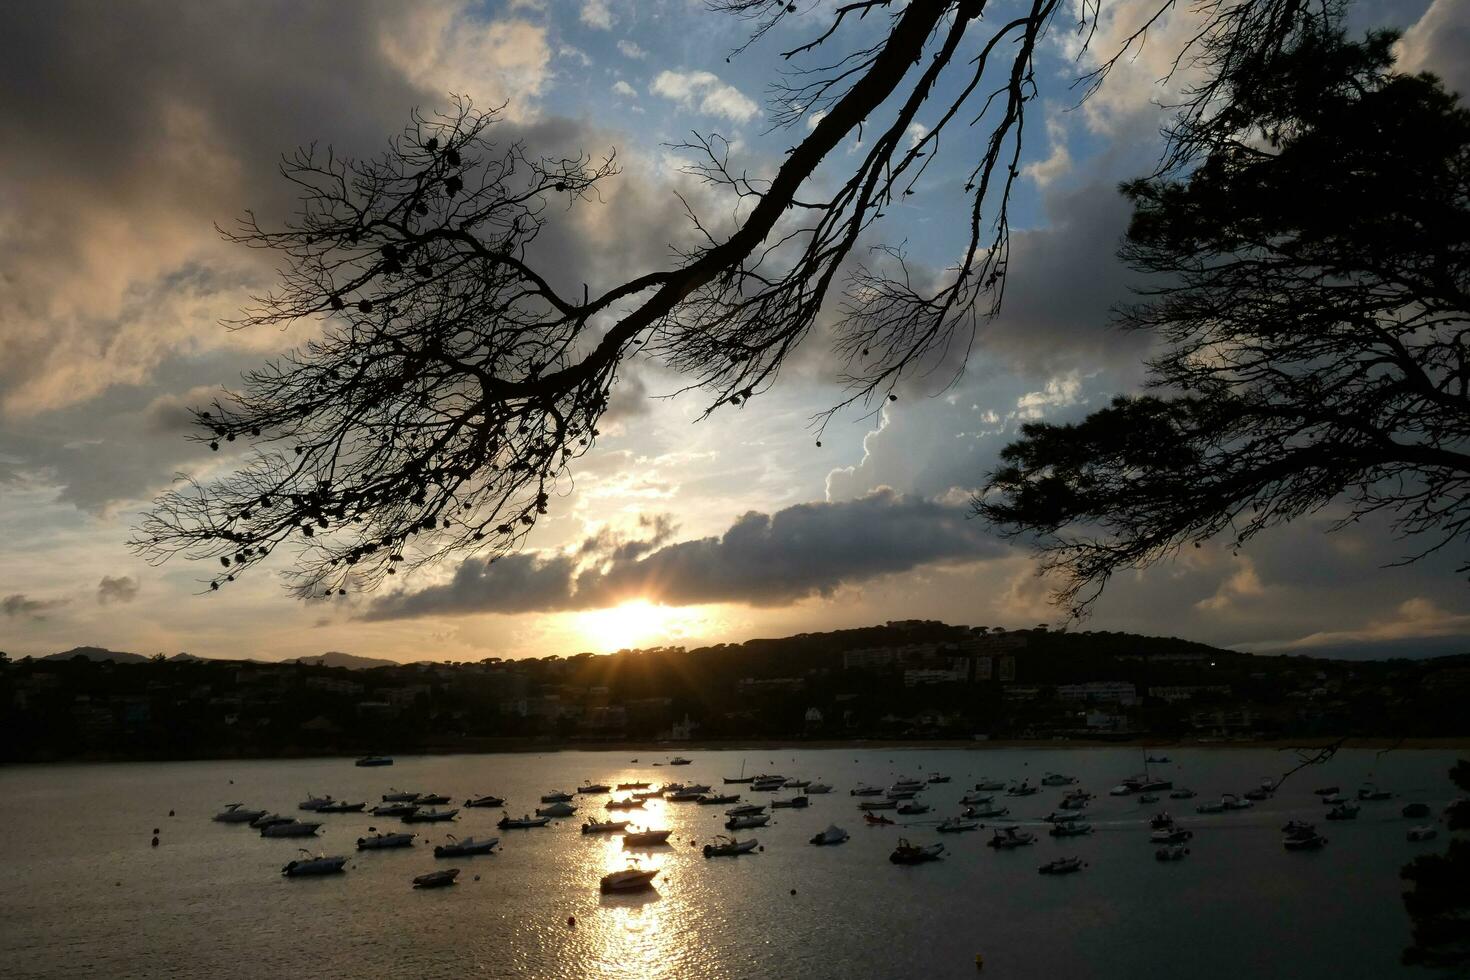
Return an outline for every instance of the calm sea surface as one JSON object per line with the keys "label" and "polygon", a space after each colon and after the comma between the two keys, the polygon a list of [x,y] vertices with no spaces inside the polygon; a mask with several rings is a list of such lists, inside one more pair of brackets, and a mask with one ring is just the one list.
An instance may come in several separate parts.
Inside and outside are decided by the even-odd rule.
{"label": "calm sea surface", "polygon": [[[1292,752],[1170,748],[1171,763],[1150,768],[1201,794],[1195,801],[1164,801],[1196,834],[1189,858],[1169,865],[1155,861],[1145,818],[1160,808],[1106,795],[1109,787],[1143,768],[1137,749],[966,750],[852,749],[691,752],[692,766],[654,768],[669,757],[602,752],[399,758],[392,768],[364,769],[342,759],[0,768],[0,977],[140,977],[785,977],[1225,978],[1366,978],[1435,976],[1397,963],[1410,929],[1400,901],[1400,866],[1445,842],[1407,843],[1400,805],[1419,799],[1439,810],[1455,793],[1446,775],[1455,753],[1351,751],[1296,775],[1276,797],[1246,812],[1200,817],[1193,805],[1224,792],[1242,792],[1291,767]],[[778,810],[771,826],[753,831],[765,851],[736,859],[705,860],[695,846],[722,831],[723,807],[657,802],[638,820],[673,829],[677,845],[650,852],[645,861],[660,868],[655,893],[601,897],[597,879],[625,863],[619,839],[579,834],[582,814],[604,816],[605,796],[579,798],[579,815],[538,830],[497,832],[498,810],[464,809],[453,825],[410,825],[365,814],[324,815],[319,840],[262,839],[249,827],[210,821],[224,803],[238,801],[292,815],[309,792],[374,803],[392,787],[464,798],[484,792],[504,796],[515,815],[534,809],[541,794],[591,781],[719,782],[741,771],[766,771],[821,779],[835,788],[804,811]],[[1037,780],[1049,770],[1073,775],[1100,797],[1089,812],[1098,833],[999,853],[984,845],[989,832],[937,835],[932,819],[959,813],[958,798],[980,777]],[[864,827],[850,787],[936,771],[954,778],[921,794],[935,813],[890,827]],[[1357,822],[1325,823],[1313,787],[1338,783],[1349,796],[1368,778],[1400,795],[1391,802],[1365,804]],[[288,881],[278,873],[303,843],[320,852],[352,855],[344,875]],[[436,862],[429,847],[449,834],[502,837],[501,854]],[[1320,853],[1286,853],[1278,828],[1290,818],[1312,818],[1331,841]],[[899,836],[948,846],[946,859],[914,868],[886,860]],[[421,833],[413,849],[358,853],[353,844],[370,827]],[[1034,830],[1066,791],[1054,788],[1005,803]],[[451,865],[463,869],[458,886],[427,892],[410,889],[412,876]],[[1086,870],[1064,878],[1037,875],[1038,865],[1062,854],[1087,860]],[[807,840],[832,822],[853,833],[846,845],[818,848]]]}

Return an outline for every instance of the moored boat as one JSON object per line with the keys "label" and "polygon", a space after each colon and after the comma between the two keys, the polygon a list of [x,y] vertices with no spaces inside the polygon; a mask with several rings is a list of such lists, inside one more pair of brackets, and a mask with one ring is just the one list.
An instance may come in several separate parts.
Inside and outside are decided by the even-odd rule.
{"label": "moored boat", "polygon": [[464,806],[470,808],[502,808],[505,802],[504,798],[491,795],[482,795],[465,800]]}
{"label": "moored boat", "polygon": [[1283,846],[1288,850],[1314,850],[1319,849],[1327,843],[1327,839],[1314,831],[1301,834],[1286,835],[1283,839]]}
{"label": "moored boat", "polygon": [[711,843],[703,846],[702,851],[704,857],[709,858],[717,856],[737,856],[753,852],[758,845],[758,841],[753,838],[743,841],[724,835],[717,835]]}
{"label": "moored boat", "polygon": [[1176,844],[1183,843],[1192,839],[1194,833],[1190,830],[1174,827],[1170,827],[1153,831],[1150,836],[1150,842],[1154,844]]}
{"label": "moored boat", "polygon": [[342,872],[347,860],[347,856],[312,856],[309,852],[302,850],[306,857],[288,862],[281,870],[282,876],[289,877],[317,876]]}
{"label": "moored boat", "polygon": [[610,820],[600,821],[595,818],[589,818],[582,826],[581,830],[582,834],[599,834],[618,833],[624,831],[629,826],[629,821],[618,821]]}
{"label": "moored boat", "polygon": [[606,793],[611,791],[611,787],[607,784],[587,783],[577,788],[576,793],[581,794],[597,794]]}
{"label": "moored boat", "polygon": [[614,799],[609,801],[605,807],[608,810],[622,810],[643,809],[645,805],[643,799],[626,798],[624,799]]}
{"label": "moored boat", "polygon": [[960,817],[951,817],[942,821],[937,825],[936,830],[941,833],[957,833],[973,831],[978,829],[978,822]]}
{"label": "moored boat", "polygon": [[434,806],[447,805],[450,801],[449,797],[443,794],[425,793],[416,797],[414,802],[421,806]]}
{"label": "moored boat", "polygon": [[631,829],[625,830],[622,843],[625,848],[646,847],[652,847],[666,844],[671,831],[670,829]]}
{"label": "moored boat", "polygon": [[333,814],[362,812],[366,806],[366,802],[351,803],[344,801],[335,801],[318,807],[315,812],[322,814]]}
{"label": "moored boat", "polygon": [[260,828],[260,836],[267,838],[294,838],[314,836],[321,823],[290,820],[286,822],[271,824]]}
{"label": "moored boat", "polygon": [[1437,838],[1437,830],[1434,826],[1428,825],[1411,827],[1407,832],[1407,840],[1411,842],[1417,842],[1431,840]]}
{"label": "moored boat", "polygon": [[987,846],[1000,850],[1011,849],[1034,844],[1036,839],[1035,835],[1029,832],[1020,830],[1014,827],[1006,827],[996,831],[990,840],[986,842]]}
{"label": "moored boat", "polygon": [[366,756],[356,759],[354,765],[360,767],[373,767],[392,766],[395,762],[392,758],[384,756]]}
{"label": "moored boat", "polygon": [[428,809],[418,809],[413,812],[404,815],[400,818],[406,823],[419,823],[446,822],[455,819],[459,809],[438,810]]}
{"label": "moored boat", "polygon": [[471,836],[461,840],[450,834],[448,843],[434,847],[433,851],[435,858],[482,855],[491,853],[500,841],[498,837],[479,839]]}
{"label": "moored boat", "polygon": [[1038,872],[1044,875],[1063,875],[1078,872],[1087,865],[1076,857],[1058,858],[1039,867]]}
{"label": "moored boat", "polygon": [[570,802],[573,798],[573,794],[557,791],[540,796],[540,802],[549,804],[553,803]]}
{"label": "moored boat", "polygon": [[865,813],[863,816],[864,821],[870,826],[883,825],[894,825],[895,821],[886,817],[881,814],[869,813]]}
{"label": "moored boat", "polygon": [[275,813],[263,814],[250,822],[250,827],[257,829],[279,824],[291,823],[295,822],[295,818]]}
{"label": "moored boat", "polygon": [[758,814],[748,814],[732,816],[725,822],[724,826],[728,830],[748,829],[765,826],[770,821],[770,815],[760,813]]}
{"label": "moored boat", "polygon": [[370,811],[373,816],[403,817],[414,812],[418,809],[417,804],[408,802],[397,802],[393,803],[385,803],[375,807]]}
{"label": "moored boat", "polygon": [[387,849],[412,846],[416,837],[414,833],[402,832],[398,833],[377,833],[369,837],[359,837],[356,842],[357,850]]}
{"label": "moored boat", "polygon": [[725,815],[730,817],[756,815],[764,813],[766,808],[764,805],[749,803],[744,803],[724,811]]}
{"label": "moored boat", "polygon": [[1009,808],[993,805],[978,807],[970,807],[963,811],[962,816],[972,819],[990,819],[1004,817],[1009,814]]}
{"label": "moored boat", "polygon": [[913,845],[907,840],[901,838],[889,858],[890,862],[896,864],[918,864],[938,860],[942,857],[944,850],[944,845],[940,843],[924,846]]}
{"label": "moored boat", "polygon": [[382,802],[389,803],[415,802],[421,794],[414,792],[399,791],[391,788],[389,793],[383,794],[381,798]]}
{"label": "moored boat", "polygon": [[249,823],[267,814],[266,810],[246,809],[243,804],[237,802],[226,805],[224,810],[214,815],[212,819],[217,822],[228,823]]}
{"label": "moored boat", "polygon": [[536,808],[535,812],[538,816],[561,817],[566,817],[571,816],[576,812],[577,808],[569,803],[563,802],[558,802],[546,807]]}
{"label": "moored boat", "polygon": [[1075,822],[1073,823],[1061,823],[1053,825],[1048,832],[1051,836],[1059,838],[1091,835],[1095,829],[1091,824],[1084,822]]}
{"label": "moored boat", "polygon": [[683,766],[692,764],[692,760],[680,756],[676,756],[667,763],[671,766]]}
{"label": "moored boat", "polygon": [[544,827],[549,823],[551,818],[547,817],[532,817],[524,814],[521,818],[512,818],[505,814],[497,823],[497,827],[501,829],[528,829]]}
{"label": "moored boat", "polygon": [[1050,787],[1070,785],[1077,782],[1076,778],[1057,773],[1048,773],[1041,779],[1041,785]]}
{"label": "moored boat", "polygon": [[653,880],[659,869],[642,869],[631,863],[625,870],[612,872],[603,876],[600,881],[601,892],[621,892],[641,890],[651,888]]}
{"label": "moored boat", "polygon": [[1362,801],[1381,801],[1390,799],[1394,796],[1390,791],[1384,790],[1372,783],[1366,783],[1361,786],[1357,792],[1357,798]]}
{"label": "moored boat", "polygon": [[428,889],[446,887],[454,884],[460,872],[456,867],[422,874],[412,879],[412,887],[419,889]]}
{"label": "moored boat", "polygon": [[898,806],[898,801],[890,799],[885,799],[881,800],[865,800],[859,804],[859,808],[864,811],[870,811],[894,809]]}
{"label": "moored boat", "polygon": [[773,809],[778,808],[805,808],[809,806],[810,802],[808,798],[804,794],[787,799],[776,799],[772,800],[770,805]]}
{"label": "moored boat", "polygon": [[298,809],[310,811],[315,811],[328,804],[334,802],[332,796],[328,795],[319,797],[309,794],[307,799],[298,804]]}
{"label": "moored boat", "polygon": [[865,797],[868,796],[878,796],[883,794],[883,787],[864,785],[860,785],[849,791],[849,795]]}
{"label": "moored boat", "polygon": [[1172,844],[1156,849],[1155,854],[1156,860],[1163,862],[1171,862],[1181,860],[1189,854],[1191,850],[1182,844]]}
{"label": "moored boat", "polygon": [[896,812],[901,815],[919,815],[931,811],[928,805],[912,801],[907,801],[896,807]]}
{"label": "moored boat", "polygon": [[725,805],[739,802],[741,798],[741,794],[702,794],[697,798],[696,802],[701,805]]}
{"label": "moored boat", "polygon": [[847,831],[834,825],[829,825],[826,829],[813,836],[810,840],[811,844],[821,846],[840,844],[846,842],[850,836]]}
{"label": "moored boat", "polygon": [[1168,795],[1170,799],[1180,800],[1194,798],[1197,794],[1192,789],[1184,788],[1180,788],[1171,791]]}
{"label": "moored boat", "polygon": [[1331,808],[1326,815],[1326,819],[1336,821],[1356,819],[1361,809],[1358,805],[1350,803],[1343,803]]}

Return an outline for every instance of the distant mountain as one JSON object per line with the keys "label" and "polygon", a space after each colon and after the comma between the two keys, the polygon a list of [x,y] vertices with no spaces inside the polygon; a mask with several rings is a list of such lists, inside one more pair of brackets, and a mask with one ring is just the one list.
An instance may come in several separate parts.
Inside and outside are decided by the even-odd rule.
{"label": "distant mountain", "polygon": [[186,652],[180,652],[168,658],[168,662],[203,662],[204,658],[201,658]]}
{"label": "distant mountain", "polygon": [[319,656],[297,658],[292,662],[309,665],[355,669],[370,669],[380,667],[402,667],[401,663],[392,660],[359,656],[342,652],[332,651]]}
{"label": "distant mountain", "polygon": [[56,661],[66,661],[81,656],[93,662],[131,663],[143,663],[148,661],[148,657],[128,652],[114,651],[103,648],[84,646],[46,656],[41,659]]}

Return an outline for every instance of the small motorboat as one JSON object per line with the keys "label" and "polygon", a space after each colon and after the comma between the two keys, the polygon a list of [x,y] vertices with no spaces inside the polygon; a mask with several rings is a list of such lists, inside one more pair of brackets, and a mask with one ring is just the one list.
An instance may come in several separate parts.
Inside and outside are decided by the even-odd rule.
{"label": "small motorboat", "polygon": [[992,805],[981,807],[968,807],[962,814],[965,818],[974,819],[991,819],[1003,817],[1009,814],[1009,808]]}
{"label": "small motorboat", "polygon": [[916,846],[911,844],[905,839],[900,839],[895,849],[890,855],[890,862],[895,864],[910,865],[923,863],[940,859],[944,852],[944,845],[940,843],[924,846]]}
{"label": "small motorboat", "polygon": [[979,782],[975,783],[973,788],[978,791],[987,792],[1003,791],[1006,787],[1006,783],[1002,780],[994,780],[982,778]]}
{"label": "small motorboat", "polygon": [[883,788],[874,786],[862,785],[849,791],[849,795],[862,797],[883,795]]}
{"label": "small motorboat", "polygon": [[1066,797],[1061,801],[1059,805],[1061,809],[1074,811],[1080,811],[1086,809],[1090,804],[1090,794],[1084,794],[1080,795],[1074,794]]}
{"label": "small motorboat", "polygon": [[449,835],[449,843],[435,846],[433,850],[435,858],[469,856],[490,854],[499,843],[499,837],[480,839],[469,837],[461,840]]}
{"label": "small motorboat", "polygon": [[267,838],[294,838],[314,836],[321,823],[290,820],[286,822],[271,824],[260,828],[260,836]]}
{"label": "small motorboat", "polygon": [[833,790],[831,785],[820,783],[809,783],[804,790],[807,795],[815,795],[828,794]]}
{"label": "small motorboat", "polygon": [[692,764],[692,760],[680,756],[676,756],[667,763],[671,766],[683,766]]}
{"label": "small motorboat", "polygon": [[742,777],[731,778],[733,777],[724,777],[722,782],[727,785],[747,785],[753,782],[756,777]]}
{"label": "small motorboat", "polygon": [[911,801],[907,801],[896,807],[896,812],[900,815],[919,815],[929,812],[931,808],[928,805]]}
{"label": "small motorboat", "polygon": [[302,852],[307,857],[290,861],[280,870],[283,877],[294,877],[324,875],[342,872],[347,860],[347,856],[313,856],[303,848]]}
{"label": "small motorboat", "polygon": [[600,890],[605,893],[635,891],[651,888],[653,880],[659,869],[642,869],[631,863],[625,870],[613,872],[603,876],[600,881]]}
{"label": "small motorboat", "polygon": [[959,803],[963,805],[986,805],[992,803],[994,799],[993,794],[984,794],[977,792],[968,792],[960,798]]}
{"label": "small motorboat", "polygon": [[810,780],[801,779],[796,777],[791,777],[783,782],[783,788],[792,788],[803,789],[810,784]]}
{"label": "small motorboat", "polygon": [[1156,860],[1163,862],[1169,862],[1181,860],[1190,853],[1190,849],[1182,844],[1173,844],[1158,848],[1155,852]]}
{"label": "small motorboat", "polygon": [[1171,762],[1171,759],[1167,756],[1147,756],[1145,760],[1147,764],[1167,764]]}
{"label": "small motorboat", "polygon": [[402,832],[398,833],[378,833],[368,837],[359,837],[356,842],[357,850],[386,849],[412,846],[417,835],[413,833]]}
{"label": "small motorboat", "polygon": [[894,825],[896,822],[880,814],[870,813],[866,813],[863,818],[866,823],[871,826],[884,825]]}
{"label": "small motorboat", "polygon": [[1326,815],[1326,819],[1336,821],[1356,819],[1361,809],[1358,805],[1350,803],[1342,803],[1331,808]]}
{"label": "small motorboat", "polygon": [[1039,787],[1031,786],[1027,781],[1023,781],[1006,790],[1006,796],[1019,797],[1033,795],[1039,792]]}
{"label": "small motorboat", "polygon": [[650,789],[635,791],[632,794],[633,798],[645,801],[651,799],[663,798],[667,790],[663,787],[655,789]]}
{"label": "small motorboat", "polygon": [[1085,836],[1094,833],[1095,828],[1091,824],[1084,822],[1054,824],[1048,832],[1051,836],[1059,838]]}
{"label": "small motorboat", "polygon": [[581,833],[586,834],[598,834],[619,833],[625,830],[629,825],[630,821],[616,821],[612,820],[600,821],[595,818],[590,818],[581,826]]}
{"label": "small motorboat", "polygon": [[645,805],[644,801],[640,799],[627,798],[623,799],[614,799],[609,801],[606,805],[606,810],[622,810],[643,809]]}
{"label": "small motorboat", "polygon": [[885,799],[883,800],[865,800],[859,804],[859,808],[864,811],[870,811],[896,809],[898,801],[891,799]]}
{"label": "small motorboat", "polygon": [[892,790],[907,791],[919,791],[925,788],[926,783],[922,780],[906,777],[902,777],[895,782],[891,788]]}
{"label": "small motorboat", "polygon": [[813,836],[810,840],[811,844],[820,846],[840,844],[846,842],[850,836],[847,831],[834,825],[829,825],[829,827]]}
{"label": "small motorboat", "polygon": [[1314,850],[1319,849],[1327,843],[1327,839],[1314,831],[1305,834],[1293,835],[1286,835],[1283,839],[1283,846],[1288,850]]}
{"label": "small motorboat", "polygon": [[717,835],[711,843],[703,846],[702,851],[704,857],[709,858],[717,856],[738,856],[744,854],[752,853],[758,845],[758,841],[754,838],[743,841],[724,835]]}
{"label": "small motorboat", "polygon": [[259,810],[245,809],[243,803],[232,803],[226,805],[225,809],[213,816],[213,821],[227,823],[249,823],[267,814],[266,810]]}
{"label": "small motorboat", "polygon": [[724,824],[725,829],[730,830],[748,829],[765,826],[770,821],[770,815],[763,814],[750,814],[731,816]]}
{"label": "small motorboat", "polygon": [[401,818],[405,823],[422,823],[445,822],[454,820],[458,812],[457,808],[445,810],[421,809],[405,815]]}
{"label": "small motorboat", "polygon": [[437,806],[446,805],[450,803],[449,797],[441,794],[426,793],[418,796],[414,802],[421,806]]}
{"label": "small motorboat", "polygon": [[1407,831],[1407,841],[1414,842],[1433,840],[1437,837],[1437,829],[1431,825],[1424,825],[1412,827]]}
{"label": "small motorboat", "polygon": [[1053,811],[1042,818],[1046,822],[1056,824],[1061,824],[1074,822],[1082,819],[1082,814],[1074,811]]}
{"label": "small motorboat", "polygon": [[629,782],[625,783],[620,783],[615,786],[618,791],[625,791],[646,789],[650,786],[650,782]]}
{"label": "small motorboat", "polygon": [[926,782],[930,784],[945,784],[951,781],[951,776],[935,772],[928,775]]}
{"label": "small motorboat", "polygon": [[681,791],[692,793],[697,795],[711,792],[712,788],[709,784],[690,783],[683,786]]}
{"label": "small motorboat", "polygon": [[1151,829],[1162,829],[1172,827],[1175,821],[1169,813],[1167,811],[1156,814],[1151,820],[1150,825]]}
{"label": "small motorboat", "polygon": [[1314,794],[1320,797],[1332,796],[1341,793],[1341,786],[1334,785],[1318,788],[1312,791]]}
{"label": "small motorboat", "polygon": [[916,797],[920,790],[909,788],[889,788],[884,794],[887,799],[896,801],[900,801],[912,799]]}
{"label": "small motorboat", "polygon": [[1139,797],[1139,802],[1146,805],[1153,804],[1159,802],[1160,798],[1157,794],[1149,793],[1145,793]]}
{"label": "small motorboat", "polygon": [[1036,840],[1035,834],[1012,827],[1008,827],[996,831],[992,838],[986,842],[987,846],[1000,850],[1015,848],[1034,844]]}
{"label": "small motorboat", "polygon": [[569,802],[573,799],[573,794],[556,791],[540,796],[540,802],[545,804]]}
{"label": "small motorboat", "polygon": [[295,822],[295,818],[275,813],[269,813],[261,816],[250,822],[250,826],[255,829],[260,829],[269,826]]}
{"label": "small motorboat", "polygon": [[671,802],[697,802],[703,794],[703,791],[688,789],[682,789],[668,794],[664,797]]}
{"label": "small motorboat", "polygon": [[394,802],[381,804],[370,811],[373,816],[403,817],[417,811],[419,805],[409,802]]}
{"label": "small motorboat", "polygon": [[546,807],[536,808],[535,813],[539,816],[562,817],[568,817],[573,815],[576,811],[577,807],[565,802],[558,802]]}
{"label": "small motorboat", "polygon": [[422,874],[412,879],[412,887],[418,889],[428,889],[444,887],[454,885],[460,872],[456,867]]}
{"label": "small motorboat", "polygon": [[1039,873],[1045,875],[1060,875],[1074,873],[1083,869],[1085,865],[1080,858],[1072,857],[1070,858],[1059,858],[1042,865],[1038,869]]}
{"label": "small motorboat", "polygon": [[1217,801],[1213,801],[1200,804],[1196,807],[1196,812],[1200,814],[1217,814],[1225,812],[1226,808],[1223,802]]}
{"label": "small motorboat", "polygon": [[371,767],[392,766],[394,762],[393,758],[382,756],[365,756],[355,760],[355,766],[362,767]]}
{"label": "small motorboat", "polygon": [[415,802],[418,798],[420,794],[416,792],[410,792],[400,791],[390,788],[390,792],[382,795],[381,800],[385,803],[408,803]]}
{"label": "small motorboat", "polygon": [[942,821],[937,825],[936,830],[941,833],[959,833],[977,830],[979,826],[978,822],[960,817],[951,817]]}
{"label": "small motorboat", "polygon": [[1371,783],[1365,783],[1357,792],[1357,798],[1361,801],[1381,801],[1393,798],[1393,793],[1382,789]]}
{"label": "small motorboat", "polygon": [[761,814],[765,812],[766,806],[752,803],[745,803],[731,808],[723,812],[729,817],[755,815]]}
{"label": "small motorboat", "polygon": [[772,800],[770,805],[772,809],[781,808],[804,808],[808,807],[810,803],[809,798],[804,795],[799,795],[788,799],[778,799]]}
{"label": "small motorboat", "polygon": [[1182,800],[1194,798],[1197,794],[1192,789],[1184,788],[1180,788],[1171,791],[1168,795],[1170,799]]}
{"label": "small motorboat", "polygon": [[1041,780],[1041,785],[1050,787],[1070,785],[1077,783],[1077,778],[1057,773],[1047,773]]}
{"label": "small motorboat", "polygon": [[601,784],[589,783],[577,788],[576,794],[597,794],[606,793],[611,791],[611,787],[606,784]]}
{"label": "small motorboat", "polygon": [[1152,831],[1149,841],[1154,844],[1178,844],[1186,842],[1192,839],[1194,833],[1190,830],[1174,827]]}
{"label": "small motorboat", "polygon": [[696,801],[700,805],[725,805],[738,802],[741,798],[741,794],[701,794]]}
{"label": "small motorboat", "polygon": [[527,829],[545,827],[550,821],[550,817],[532,817],[524,814],[521,818],[512,818],[506,815],[497,822],[497,827],[501,829]]}
{"label": "small motorboat", "polygon": [[1253,802],[1249,799],[1244,799],[1233,794],[1223,794],[1221,802],[1225,810],[1240,810],[1247,809],[1253,806]]}
{"label": "small motorboat", "polygon": [[665,845],[672,831],[668,829],[657,830],[645,829],[641,830],[634,829],[625,831],[622,843],[624,848],[651,847]]}
{"label": "small motorboat", "polygon": [[1284,834],[1291,834],[1306,833],[1315,831],[1315,825],[1311,822],[1295,820],[1291,820],[1280,828]]}
{"label": "small motorboat", "polygon": [[1340,793],[1335,793],[1321,797],[1321,801],[1325,804],[1334,805],[1348,802],[1348,797]]}
{"label": "small motorboat", "polygon": [[1406,818],[1422,818],[1430,816],[1431,812],[1429,805],[1421,802],[1415,802],[1404,805],[1401,810],[1401,815]]}
{"label": "small motorboat", "polygon": [[307,799],[298,804],[298,809],[310,811],[315,811],[330,803],[334,802],[333,798],[329,795],[318,797],[309,795]]}
{"label": "small motorboat", "polygon": [[1243,795],[1246,799],[1257,802],[1264,801],[1272,797],[1272,791],[1263,788],[1256,788],[1248,791]]}
{"label": "small motorboat", "polygon": [[499,797],[491,795],[483,795],[465,800],[464,806],[468,808],[500,808],[504,806],[505,800]]}
{"label": "small motorboat", "polygon": [[316,812],[320,814],[352,813],[361,812],[366,808],[366,802],[351,803],[344,801],[333,801],[317,808]]}

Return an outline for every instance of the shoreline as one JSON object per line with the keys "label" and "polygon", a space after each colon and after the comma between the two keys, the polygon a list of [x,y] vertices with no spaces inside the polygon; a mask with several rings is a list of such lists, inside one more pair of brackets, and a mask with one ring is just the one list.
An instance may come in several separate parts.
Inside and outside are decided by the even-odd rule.
{"label": "shoreline", "polygon": [[[651,759],[683,753],[724,751],[833,750],[837,749],[903,751],[1016,749],[1051,750],[1149,749],[1158,750],[1239,750],[1243,749],[1318,750],[1334,744],[1341,736],[1317,736],[1309,738],[1244,739],[1134,739],[1113,741],[1089,739],[1025,739],[912,741],[885,739],[763,739],[716,741],[576,741],[523,739],[485,740],[496,744],[417,747],[410,750],[377,754],[406,757],[577,752],[608,752],[649,754]],[[272,761],[306,759],[356,759],[361,752],[287,752],[269,755],[227,755],[118,758],[104,755],[50,760],[21,760],[0,762],[0,766],[69,765],[230,761]],[[1458,736],[1396,738],[1371,736],[1347,738],[1340,748],[1383,751],[1460,750],[1470,752],[1470,735]]]}

